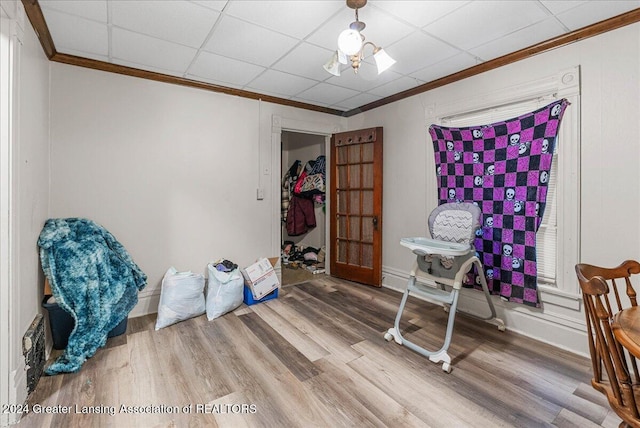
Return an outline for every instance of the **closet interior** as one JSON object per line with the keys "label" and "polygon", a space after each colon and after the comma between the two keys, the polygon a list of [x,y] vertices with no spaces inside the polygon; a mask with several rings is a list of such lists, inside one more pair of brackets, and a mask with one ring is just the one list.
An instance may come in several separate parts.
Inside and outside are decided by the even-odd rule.
{"label": "closet interior", "polygon": [[326,186],[326,136],[320,135],[283,131],[281,136],[282,194],[281,237],[282,285],[298,284],[325,273],[326,237],[325,190]]}

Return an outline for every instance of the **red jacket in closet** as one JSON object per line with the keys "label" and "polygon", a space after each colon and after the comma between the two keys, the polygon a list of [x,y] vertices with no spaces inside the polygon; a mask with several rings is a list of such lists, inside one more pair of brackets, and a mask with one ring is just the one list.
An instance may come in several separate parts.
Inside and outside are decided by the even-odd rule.
{"label": "red jacket in closet", "polygon": [[314,204],[311,199],[303,198],[293,195],[290,202],[287,215],[287,234],[290,236],[297,236],[306,233],[308,230],[316,227],[316,221],[315,217]]}

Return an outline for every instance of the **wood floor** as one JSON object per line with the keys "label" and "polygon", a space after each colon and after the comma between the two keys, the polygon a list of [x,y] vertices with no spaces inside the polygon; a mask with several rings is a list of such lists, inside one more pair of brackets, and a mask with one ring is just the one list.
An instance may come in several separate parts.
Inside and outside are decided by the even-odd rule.
{"label": "wood floor", "polygon": [[[571,427],[616,427],[620,421],[609,409],[607,403],[590,385],[589,360],[510,332],[501,333],[493,326],[458,315],[450,353],[454,361],[452,374],[405,347],[383,340],[383,333],[392,325],[401,295],[388,289],[377,289],[324,277],[313,281],[283,288],[279,299],[239,309],[209,323],[204,315],[154,332],[155,315],[130,319],[127,334],[112,339],[76,373],[42,378],[29,400],[32,412],[22,417],[19,427],[446,427],[529,427],[548,426]],[[432,349],[441,345],[446,317],[442,308],[410,298],[406,320],[400,325],[407,338]],[[66,410],[71,414],[55,413]]]}
{"label": "wood floor", "polygon": [[[297,268],[295,269],[288,266],[282,266],[282,284],[285,286],[289,285],[293,285],[317,279],[317,275],[315,275],[311,272],[303,267]],[[324,276],[324,273],[319,275]]]}

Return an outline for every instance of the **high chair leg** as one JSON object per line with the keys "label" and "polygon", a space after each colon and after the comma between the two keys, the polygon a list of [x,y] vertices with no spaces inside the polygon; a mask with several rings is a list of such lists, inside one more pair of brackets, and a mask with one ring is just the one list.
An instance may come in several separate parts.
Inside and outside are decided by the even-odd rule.
{"label": "high chair leg", "polygon": [[493,321],[497,326],[498,330],[504,332],[506,329],[503,319],[497,318],[497,314],[490,294],[484,273],[483,267],[480,261],[476,256],[471,259],[471,263],[476,266],[477,272],[479,276],[482,289],[489,307],[490,314],[486,316],[482,316],[477,314],[466,311],[459,311],[464,314],[480,320],[487,321]]}
{"label": "high chair leg", "polygon": [[397,343],[405,346],[417,353],[429,358],[429,360],[435,363],[443,362],[442,369],[449,374],[451,371],[451,359],[447,352],[450,345],[454,327],[455,317],[459,294],[459,290],[455,289],[444,296],[442,292],[435,298],[444,304],[448,304],[450,308],[445,336],[443,346],[439,349],[435,351],[430,351],[410,341],[402,336],[400,328],[400,324],[405,306],[410,293],[413,291],[417,294],[429,294],[424,288],[416,287],[416,280],[415,276],[411,276],[406,289],[402,297],[398,312],[395,319],[394,326],[387,331],[384,336],[385,340],[389,341],[393,339]]}

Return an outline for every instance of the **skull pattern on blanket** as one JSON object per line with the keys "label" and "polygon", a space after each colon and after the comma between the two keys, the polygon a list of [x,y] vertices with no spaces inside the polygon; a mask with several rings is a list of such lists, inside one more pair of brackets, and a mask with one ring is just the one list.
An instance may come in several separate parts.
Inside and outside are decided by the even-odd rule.
{"label": "skull pattern on blanket", "polygon": [[482,227],[478,230],[475,246],[484,268],[489,289],[510,301],[536,307],[540,306],[537,289],[536,234],[545,210],[550,171],[559,127],[565,109],[569,104],[566,99],[561,99],[535,111],[512,119],[488,125],[455,128],[432,125],[429,130],[434,146],[439,204],[450,202],[471,202],[479,206],[482,212]]}

